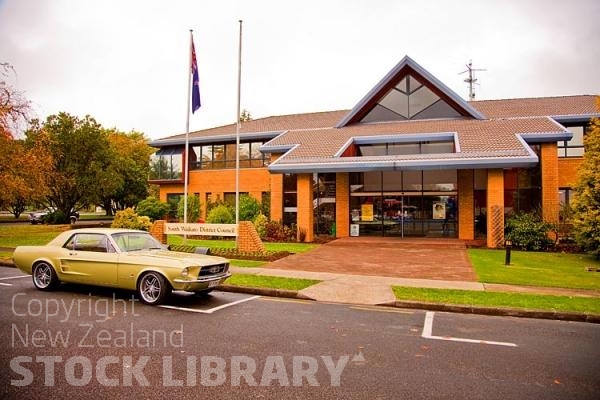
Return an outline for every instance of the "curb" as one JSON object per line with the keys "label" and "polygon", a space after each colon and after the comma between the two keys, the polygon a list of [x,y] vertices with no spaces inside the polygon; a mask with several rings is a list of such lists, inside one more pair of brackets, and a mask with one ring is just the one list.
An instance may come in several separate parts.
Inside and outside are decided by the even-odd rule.
{"label": "curb", "polygon": [[419,302],[400,300],[378,305],[399,308],[418,309],[447,312],[484,315],[493,316],[503,316],[523,318],[544,319],[591,323],[600,324],[600,315],[596,314],[577,313],[571,312],[545,311],[524,309],[481,307],[446,304]]}
{"label": "curb", "polygon": [[[395,308],[416,309],[436,311],[494,316],[505,316],[512,317],[582,322],[600,324],[600,315],[592,314],[565,312],[545,311],[521,309],[499,308],[469,306],[421,302],[417,302],[402,300],[395,301],[378,304],[376,305]],[[227,292],[242,293],[271,297],[316,301],[317,300],[292,290],[227,285],[218,286],[218,290]],[[0,260],[0,267],[16,267],[11,261]]]}

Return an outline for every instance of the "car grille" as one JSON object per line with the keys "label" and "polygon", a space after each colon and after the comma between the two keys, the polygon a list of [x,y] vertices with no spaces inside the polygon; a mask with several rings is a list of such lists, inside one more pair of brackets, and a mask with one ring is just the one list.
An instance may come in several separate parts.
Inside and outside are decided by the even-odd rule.
{"label": "car grille", "polygon": [[202,276],[217,275],[226,272],[228,269],[228,263],[222,263],[222,264],[203,266],[200,271],[200,275],[198,276]]}

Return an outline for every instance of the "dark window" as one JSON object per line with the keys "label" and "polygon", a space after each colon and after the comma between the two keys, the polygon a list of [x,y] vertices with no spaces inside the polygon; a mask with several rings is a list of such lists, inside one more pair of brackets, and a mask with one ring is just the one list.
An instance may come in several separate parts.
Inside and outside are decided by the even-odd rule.
{"label": "dark window", "polygon": [[[191,169],[231,169],[236,167],[236,147],[235,143],[227,143],[225,144],[211,144],[196,146],[193,147],[192,154],[196,155],[196,159],[190,158]],[[262,168],[268,165],[269,155],[260,152],[260,148],[263,144],[262,140],[261,142],[248,142],[240,143],[239,148],[239,163],[240,168]]]}
{"label": "dark window", "polygon": [[165,148],[161,149],[151,156],[150,165],[150,173],[149,180],[181,180],[183,176],[183,172],[182,168],[183,164],[183,149],[179,148]]}

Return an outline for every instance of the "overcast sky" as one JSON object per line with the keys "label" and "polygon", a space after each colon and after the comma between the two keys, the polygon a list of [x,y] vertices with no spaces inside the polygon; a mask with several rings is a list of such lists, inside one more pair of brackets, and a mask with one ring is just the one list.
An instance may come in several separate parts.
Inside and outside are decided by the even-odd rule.
{"label": "overcast sky", "polygon": [[235,122],[236,110],[239,20],[243,19],[242,106],[255,118],[277,115],[351,108],[406,54],[464,98],[469,96],[465,76],[459,74],[471,58],[475,68],[487,69],[477,73],[476,99],[491,99],[600,93],[600,0],[547,1],[543,0],[452,1],[402,0],[306,0],[291,2],[280,0],[179,0],[0,0],[0,62],[12,63],[18,74],[10,80],[32,103],[38,118],[63,111],[80,116],[90,114],[106,127],[124,131],[137,130],[154,139],[185,132],[189,52],[189,29],[193,29],[199,69],[202,106],[190,119],[191,131]]}

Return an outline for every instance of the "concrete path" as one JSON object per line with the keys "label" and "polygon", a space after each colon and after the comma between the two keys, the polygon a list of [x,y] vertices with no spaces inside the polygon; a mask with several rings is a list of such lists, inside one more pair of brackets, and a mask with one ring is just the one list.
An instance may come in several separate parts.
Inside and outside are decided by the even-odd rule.
{"label": "concrete path", "polygon": [[385,277],[343,274],[297,270],[285,270],[270,268],[253,268],[231,267],[231,272],[238,274],[244,274],[320,280],[321,282],[299,292],[300,296],[319,301],[369,305],[393,303],[396,299],[391,289],[392,286],[398,286],[424,288],[469,290],[476,291],[505,292],[555,295],[600,298],[600,291],[594,290],[533,287],[498,284],[489,284],[467,281],[430,280],[426,279]]}

